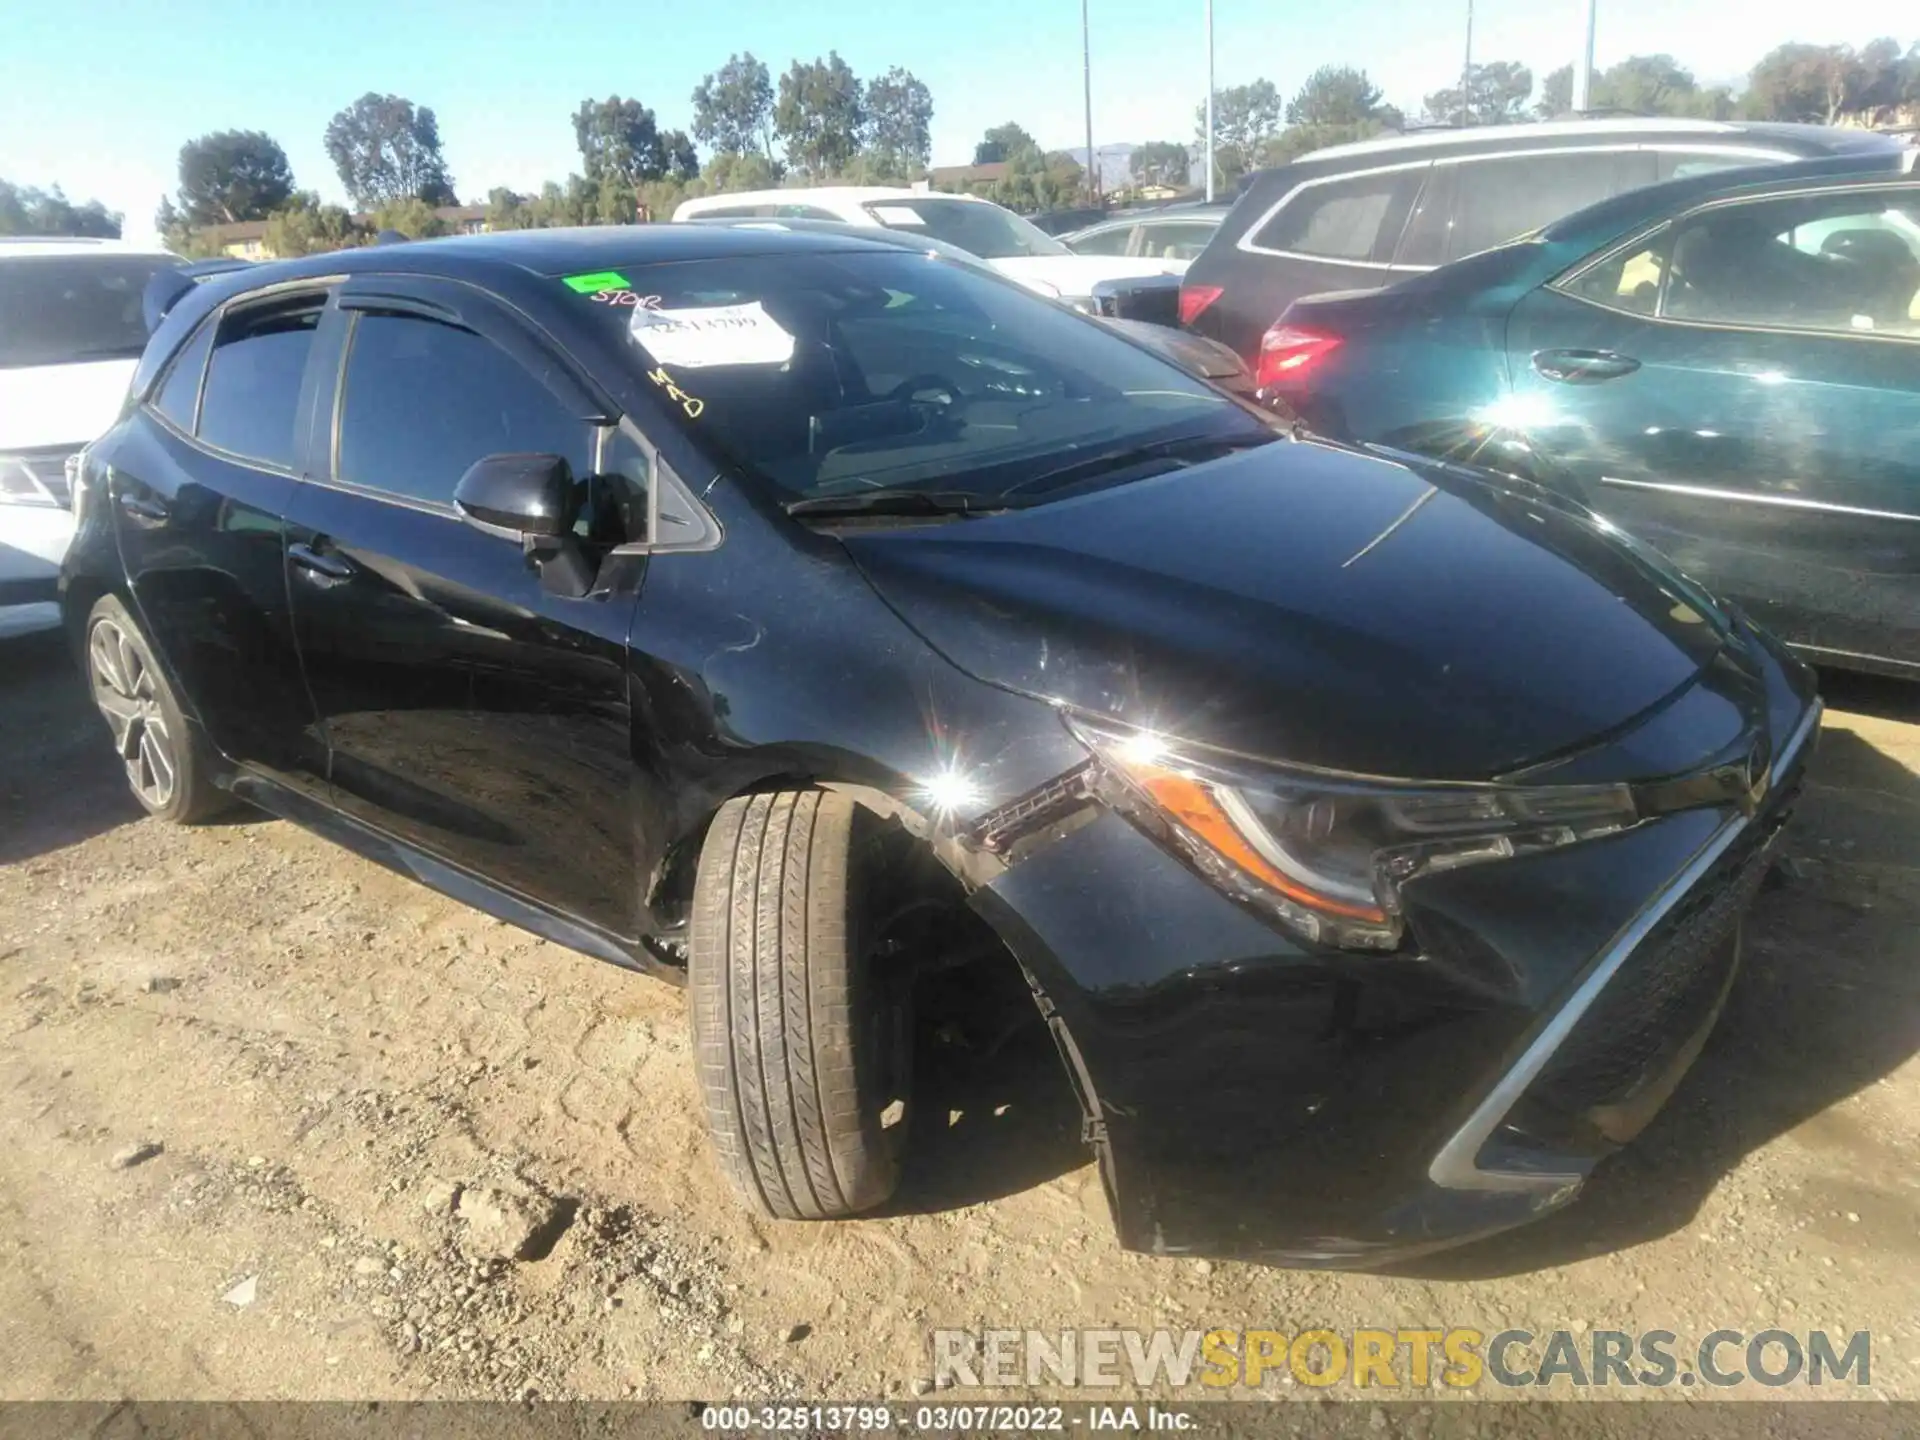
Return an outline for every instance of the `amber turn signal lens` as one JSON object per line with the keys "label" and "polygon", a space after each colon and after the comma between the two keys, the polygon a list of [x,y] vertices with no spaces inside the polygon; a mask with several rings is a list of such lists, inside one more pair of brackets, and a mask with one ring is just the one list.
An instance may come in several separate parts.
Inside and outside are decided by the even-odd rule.
{"label": "amber turn signal lens", "polygon": [[1380,908],[1359,906],[1315,892],[1283,872],[1261,855],[1224,812],[1210,787],[1198,780],[1160,766],[1138,764],[1125,766],[1129,774],[1168,816],[1249,875],[1283,895],[1313,910],[1382,925],[1389,923],[1386,914]]}

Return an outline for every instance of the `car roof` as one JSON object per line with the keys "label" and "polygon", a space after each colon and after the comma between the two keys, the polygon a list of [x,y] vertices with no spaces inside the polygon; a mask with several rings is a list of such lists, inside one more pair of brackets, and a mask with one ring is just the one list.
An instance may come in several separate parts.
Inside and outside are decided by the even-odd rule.
{"label": "car roof", "polygon": [[1597,244],[1704,200],[1763,194],[1816,182],[1842,187],[1882,185],[1912,172],[1912,151],[1898,148],[1887,151],[1832,155],[1810,160],[1750,166],[1689,176],[1627,191],[1558,219],[1542,229],[1542,237],[1552,242],[1587,239]]}
{"label": "car roof", "polygon": [[826,205],[855,206],[875,201],[951,199],[976,202],[980,197],[882,186],[832,186],[828,187],[771,189],[721,194],[682,201],[675,213],[691,215],[707,209],[750,204],[811,203]]}
{"label": "car roof", "polygon": [[157,259],[174,260],[178,258],[158,245],[133,243],[115,239],[87,237],[0,236],[0,259],[54,256],[152,257]]}
{"label": "car roof", "polygon": [[1657,144],[1689,139],[1733,143],[1745,139],[1761,141],[1811,157],[1850,152],[1891,152],[1902,148],[1899,138],[1884,133],[1807,124],[1699,120],[1669,117],[1617,117],[1437,129],[1382,136],[1310,151],[1289,164],[1260,171],[1249,177],[1248,186],[1273,176],[1310,167],[1344,168],[1337,163],[1352,158],[1384,155],[1437,156],[1517,149],[1549,148],[1585,140]]}
{"label": "car roof", "polygon": [[223,294],[302,278],[363,273],[442,275],[471,278],[513,269],[538,278],[589,274],[620,267],[764,253],[886,248],[848,229],[831,234],[708,225],[696,226],[660,223],[495,232],[341,250],[290,260],[264,262],[233,274],[212,277],[203,288]]}
{"label": "car roof", "polygon": [[509,297],[561,277],[588,276],[657,264],[761,255],[819,253],[898,253],[899,246],[857,235],[851,226],[831,234],[718,225],[655,223],[499,232],[352,248],[285,260],[268,261],[209,276],[176,299],[153,334],[135,380],[136,388],[147,385],[160,364],[205,316],[236,297],[286,285],[366,275],[436,277],[476,284]]}
{"label": "car roof", "polygon": [[1232,207],[1227,203],[1209,204],[1202,202],[1195,204],[1172,204],[1165,206],[1131,208],[1115,211],[1107,218],[1092,223],[1058,238],[1065,239],[1123,225],[1129,226],[1157,220],[1182,221],[1222,221]]}
{"label": "car roof", "polygon": [[689,216],[683,223],[712,227],[804,232],[847,237],[868,245],[874,244],[924,253],[933,253],[977,267],[992,268],[988,262],[956,245],[906,229],[848,224],[842,221],[802,217],[713,217]]}

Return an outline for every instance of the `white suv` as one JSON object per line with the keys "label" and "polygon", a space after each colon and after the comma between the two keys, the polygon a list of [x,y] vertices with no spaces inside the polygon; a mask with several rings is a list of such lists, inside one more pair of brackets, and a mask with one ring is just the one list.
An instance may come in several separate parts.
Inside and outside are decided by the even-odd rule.
{"label": "white suv", "polygon": [[979,197],[890,187],[821,187],[722,194],[683,201],[675,210],[673,220],[820,220],[864,227],[881,227],[946,242],[987,261],[993,268],[1033,290],[1087,310],[1095,282],[1177,272],[1185,263],[1146,257],[1080,255],[1005,208]]}
{"label": "white suv", "polygon": [[120,408],[147,337],[142,301],[148,283],[157,272],[182,262],[164,251],[104,240],[0,238],[0,634],[55,621],[58,613],[47,603],[55,598],[58,571],[75,526],[65,462],[112,423]]}

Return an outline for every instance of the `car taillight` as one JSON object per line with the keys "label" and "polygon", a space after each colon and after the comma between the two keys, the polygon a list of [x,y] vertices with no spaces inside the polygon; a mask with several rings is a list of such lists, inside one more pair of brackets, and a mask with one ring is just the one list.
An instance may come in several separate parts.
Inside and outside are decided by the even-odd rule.
{"label": "car taillight", "polygon": [[1182,284],[1179,291],[1179,319],[1183,326],[1189,325],[1223,293],[1222,287],[1215,286]]}
{"label": "car taillight", "polygon": [[1256,386],[1265,387],[1283,382],[1297,383],[1343,342],[1341,337],[1324,332],[1276,322],[1262,337],[1256,372]]}

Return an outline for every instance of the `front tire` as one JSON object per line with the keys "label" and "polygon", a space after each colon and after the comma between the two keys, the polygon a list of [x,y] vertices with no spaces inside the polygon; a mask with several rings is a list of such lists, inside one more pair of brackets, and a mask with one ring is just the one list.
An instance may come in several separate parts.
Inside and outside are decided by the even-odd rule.
{"label": "front tire", "polygon": [[903,1018],[868,948],[863,874],[872,864],[869,819],[850,799],[834,793],[804,789],[739,797],[720,809],[702,847],[690,923],[689,982],[693,1042],[709,1130],[722,1167],[750,1208],[775,1219],[829,1219],[850,1216],[885,1202],[898,1183],[897,1150],[903,1124],[887,1125],[888,1115],[904,1115]]}
{"label": "front tire", "polygon": [[89,684],[96,705],[106,721],[135,799],[153,816],[171,823],[191,824],[215,814],[229,803],[227,796],[213,785],[202,741],[191,728],[139,625],[115,596],[107,595],[96,601],[87,619],[85,654]]}

